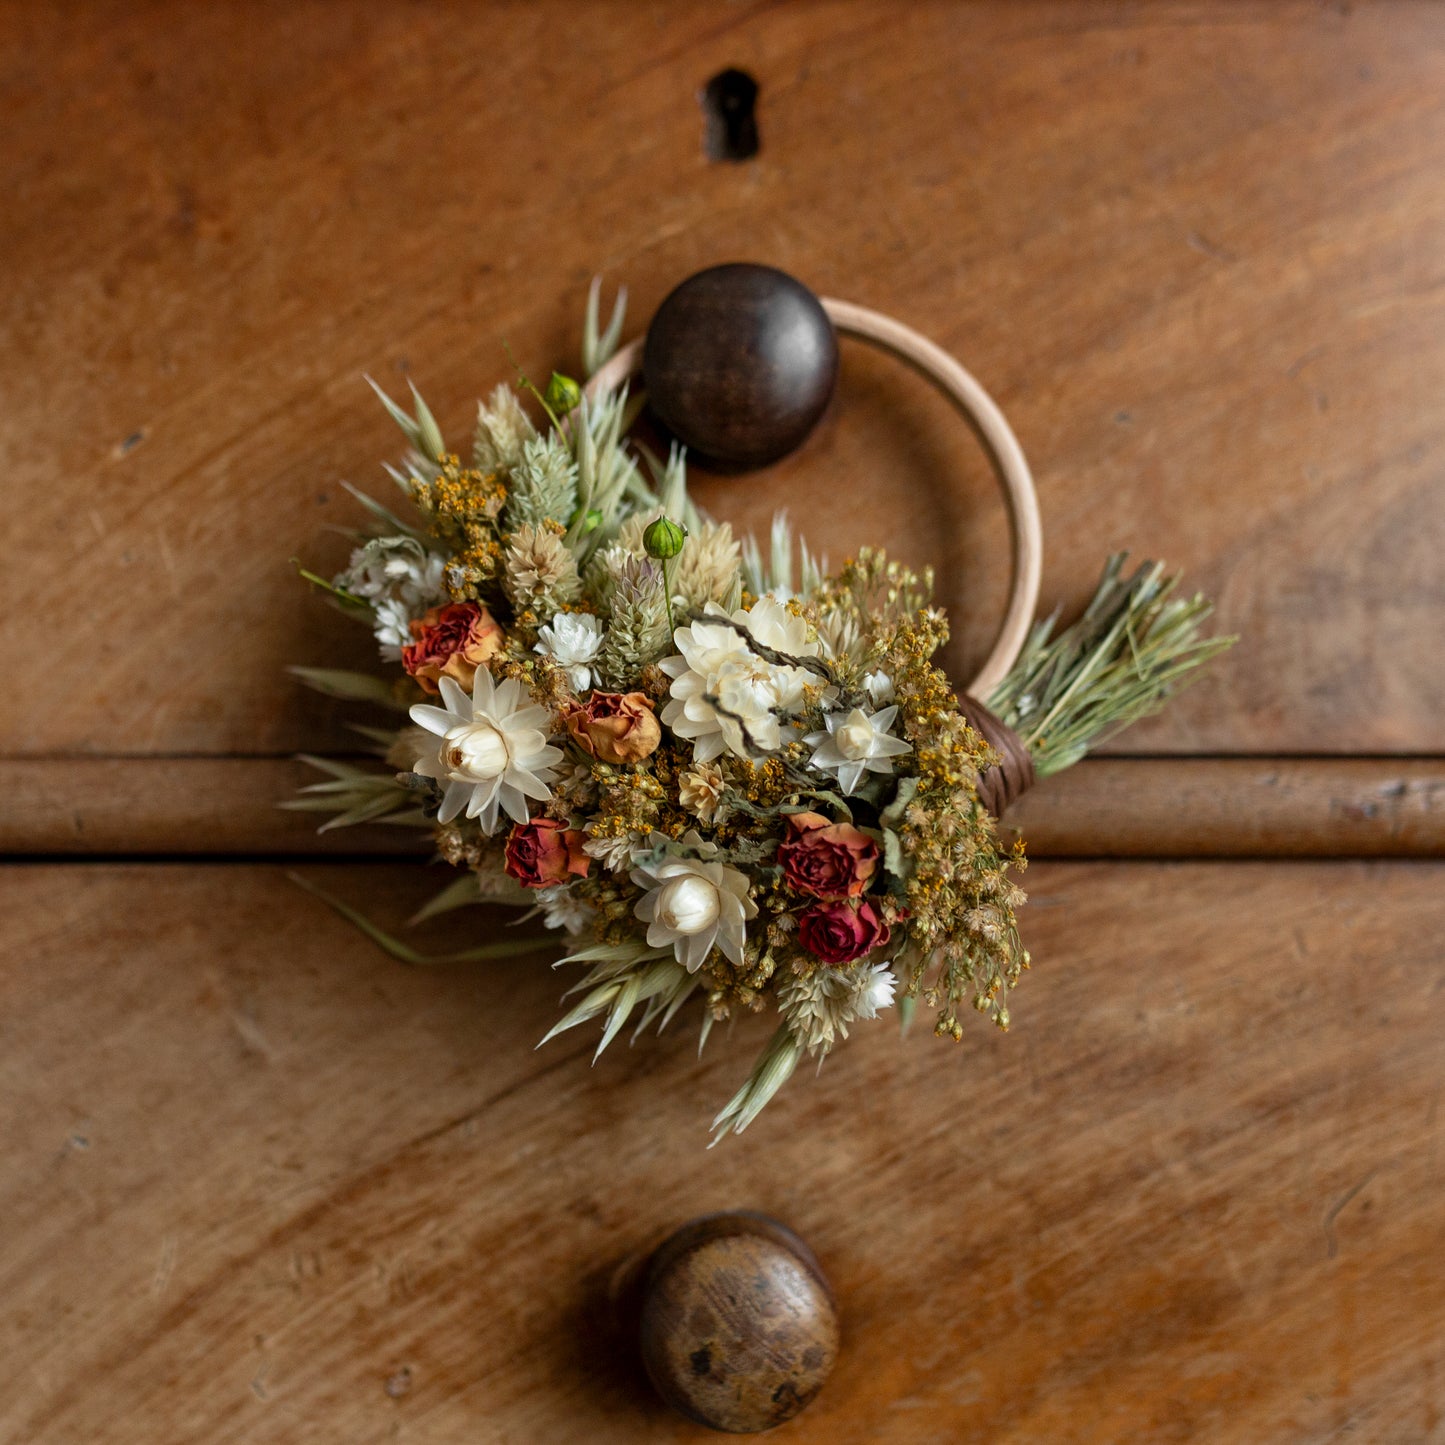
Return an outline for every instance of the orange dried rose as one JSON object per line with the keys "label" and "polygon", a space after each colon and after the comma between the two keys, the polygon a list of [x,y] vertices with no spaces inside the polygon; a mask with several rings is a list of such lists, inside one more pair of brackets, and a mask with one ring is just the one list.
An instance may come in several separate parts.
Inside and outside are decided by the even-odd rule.
{"label": "orange dried rose", "polygon": [[615,693],[593,692],[585,705],[575,705],[564,718],[568,733],[586,753],[605,762],[617,764],[641,761],[655,751],[661,740],[661,727],[656,717],[652,700],[643,692]]}
{"label": "orange dried rose", "polygon": [[402,662],[405,669],[430,694],[438,694],[440,677],[449,676],[466,690],[471,690],[477,669],[502,650],[505,643],[504,631],[486,608],[471,602],[446,604],[409,623],[415,641],[402,649]]}
{"label": "orange dried rose", "polygon": [[850,823],[831,823],[829,819],[817,813],[807,812],[788,816],[788,835],[778,846],[777,857],[786,881],[799,892],[829,900],[859,897],[863,893],[876,873],[881,857],[877,843]]}

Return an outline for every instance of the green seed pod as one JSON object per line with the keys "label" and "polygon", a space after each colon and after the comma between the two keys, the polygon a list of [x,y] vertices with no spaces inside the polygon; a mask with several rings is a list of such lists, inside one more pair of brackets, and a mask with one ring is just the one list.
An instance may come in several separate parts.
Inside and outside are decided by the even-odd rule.
{"label": "green seed pod", "polygon": [[647,527],[642,535],[645,552],[654,559],[665,561],[675,558],[682,550],[688,535],[685,526],[665,516],[660,516]]}
{"label": "green seed pod", "polygon": [[544,394],[544,399],[547,406],[559,416],[566,414],[577,407],[581,400],[581,389],[576,381],[558,372],[553,372]]}

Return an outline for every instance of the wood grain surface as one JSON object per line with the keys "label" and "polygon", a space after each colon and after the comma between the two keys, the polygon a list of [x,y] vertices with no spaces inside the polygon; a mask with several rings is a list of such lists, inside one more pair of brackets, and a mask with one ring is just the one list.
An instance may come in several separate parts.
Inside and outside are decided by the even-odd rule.
{"label": "wood grain surface", "polygon": [[[337,655],[338,619],[295,582],[288,558],[334,563],[344,544],[327,530],[359,518],[338,479],[378,486],[399,439],[360,378],[419,383],[449,434],[466,435],[474,398],[508,373],[503,339],[532,371],[574,358],[585,286],[594,272],[631,286],[637,327],[681,277],[708,263],[748,257],[784,266],[818,289],[894,313],[955,351],[1003,404],[1039,475],[1046,536],[1045,604],[1079,605],[1109,549],[1165,556],[1219,598],[1221,622],[1248,640],[1208,681],[1119,747],[1153,753],[1445,753],[1445,673],[1438,667],[1445,516],[1439,398],[1445,391],[1445,10],[1428,4],[641,5],[117,4],[43,6],[8,0],[0,14],[4,106],[0,414],[6,564],[0,581],[0,754],[273,754],[343,743],[333,710],[302,697],[280,669]],[[962,621],[955,676],[982,655],[1004,600],[1003,520],[982,460],[945,405],[893,363],[846,346],[837,405],[808,446],[765,476],[702,488],[715,510],[752,527],[785,502],[836,560],[866,539],[944,569],[943,597]],[[699,90],[727,64],[757,79],[761,153],[743,165],[707,161]],[[340,651],[363,661],[367,640],[352,633]]]}
{"label": "wood grain surface", "polygon": [[[1445,8],[1412,3],[571,4],[0,0],[0,677],[0,1259],[2,1445],[537,1445],[710,1439],[660,1406],[612,1328],[609,1294],[671,1227],[711,1209],[764,1209],[813,1245],[840,1298],[844,1346],[829,1386],[780,1440],[1267,1445],[1445,1442],[1440,1360],[1445,889],[1441,863],[1357,860],[1445,852],[1445,431]],[[594,273],[631,287],[634,332],[682,276],[738,258],[778,264],[817,289],[893,314],[952,349],[1002,403],[1038,475],[1046,541],[1044,605],[1079,606],[1110,549],[1164,556],[1219,600],[1219,624],[1245,641],[1167,713],[1028,797],[1013,815],[1036,855],[1092,859],[1035,866],[1023,926],[1035,959],[1005,1039],[980,1026],[958,1046],[866,1028],[814,1078],[804,1073],[748,1133],[708,1153],[705,1127],[767,1034],[760,1020],[696,1053],[689,1028],[588,1065],[591,1037],[534,1050],[565,984],[538,959],[484,968],[403,969],[293,886],[276,860],[341,848],[354,860],[304,863],[304,874],[396,925],[442,883],[383,828],[322,837],[272,804],[302,777],[292,751],[351,751],[342,710],[294,687],[285,663],[368,664],[370,643],[296,583],[290,558],[330,568],[359,516],[340,479],[381,491],[397,436],[360,379],[420,384],[449,437],[466,436],[475,398],[509,373],[504,340],[531,372],[575,364],[582,299]],[[890,361],[845,342],[837,399],[800,452],[746,480],[697,476],[701,501],[747,529],[784,504],[836,562],[864,540],[939,569],[957,679],[985,655],[1007,591],[1004,516],[983,459],[944,402]],[[742,165],[709,161],[701,91],[727,65],[755,77],[761,151]],[[459,943],[458,919],[418,942]]]}
{"label": "wood grain surface", "polygon": [[[814,1078],[805,1070],[747,1134],[707,1151],[705,1126],[769,1031],[762,1019],[713,1040],[699,1062],[691,1027],[609,1053],[590,1070],[591,1036],[532,1049],[554,1016],[562,980],[537,962],[413,971],[384,958],[270,866],[44,866],[0,871],[0,1080],[7,1107],[0,1188],[0,1347],[15,1366],[0,1400],[0,1440],[80,1445],[637,1442],[710,1438],[656,1404],[609,1333],[606,1300],[613,1274],[682,1220],[719,1208],[756,1207],[794,1226],[815,1250],[839,1297],[844,1346],[834,1378],[781,1439],[826,1442],[1420,1442],[1441,1438],[1442,1221],[1445,873],[1432,864],[1047,864],[1032,871],[1028,936],[1035,958],[1006,1037],[980,1025],[956,1045],[868,1026]],[[437,881],[412,865],[331,866],[306,875],[396,921]]]}

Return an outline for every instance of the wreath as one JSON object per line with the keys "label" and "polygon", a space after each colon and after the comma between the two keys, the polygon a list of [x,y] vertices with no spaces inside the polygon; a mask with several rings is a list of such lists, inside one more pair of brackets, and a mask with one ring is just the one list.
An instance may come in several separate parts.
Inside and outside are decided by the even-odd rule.
{"label": "wreath", "polygon": [[[418,917],[473,904],[515,904],[565,940],[571,1003],[547,1036],[600,1024],[599,1054],[625,1029],[664,1028],[688,1007],[704,1045],[716,1023],[766,1010],[778,1026],[742,1084],[713,1120],[714,1140],[744,1130],[807,1056],[821,1061],[853,1028],[894,1012],[906,1023],[921,1000],[939,1037],[960,1038],[968,1012],[1008,1029],[1011,995],[1031,961],[1018,930],[1024,848],[1000,841],[997,818],[1024,787],[1075,762],[1099,741],[1157,707],[1233,639],[1202,635],[1209,602],[1183,596],[1158,562],[1126,572],[1124,555],[1110,557],[1092,601],[1073,625],[1030,621],[1038,585],[1038,522],[1027,465],[1001,413],[957,362],[896,322],[841,302],[817,302],[830,326],[894,350],[944,388],[978,431],[1004,483],[1014,526],[1014,594],[999,643],[979,679],[960,697],[935,661],[950,626],[932,600],[933,578],[866,546],[833,571],[777,516],[766,548],[703,513],[689,497],[683,448],[661,459],[629,437],[643,400],[630,386],[642,346],[620,349],[625,292],[602,330],[594,281],[583,326],[583,377],[500,385],[481,406],[467,455],[452,450],[414,385],[408,410],[376,389],[410,448],[391,473],[406,515],[355,491],[370,517],[344,570],[330,580],[302,571],[344,614],[371,629],[389,676],[296,667],[313,689],[390,710],[389,726],[360,725],[375,762],[304,759],[326,775],[285,806],[329,814],[322,830],[375,821],[430,831],[440,859],[462,871]],[[537,934],[523,932],[444,957],[488,959],[538,950]],[[322,896],[399,959],[424,957],[338,899]]]}

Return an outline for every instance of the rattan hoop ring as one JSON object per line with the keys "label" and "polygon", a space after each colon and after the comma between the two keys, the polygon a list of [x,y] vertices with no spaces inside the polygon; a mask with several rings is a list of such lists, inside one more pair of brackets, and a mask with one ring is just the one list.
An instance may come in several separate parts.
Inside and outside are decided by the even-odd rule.
{"label": "rattan hoop ring", "polygon": [[[975,698],[985,698],[997,687],[1017,659],[1036,611],[1042,571],[1042,529],[1033,479],[1022,448],[999,407],[969,371],[941,347],[899,321],[850,302],[821,297],[821,302],[838,334],[870,343],[902,360],[926,377],[949,399],[974,431],[1000,483],[1008,514],[1011,539],[1011,579],[1009,600],[991,652],[964,692]],[[620,350],[588,383],[587,394],[618,387],[641,372],[644,338],[635,339]]]}

